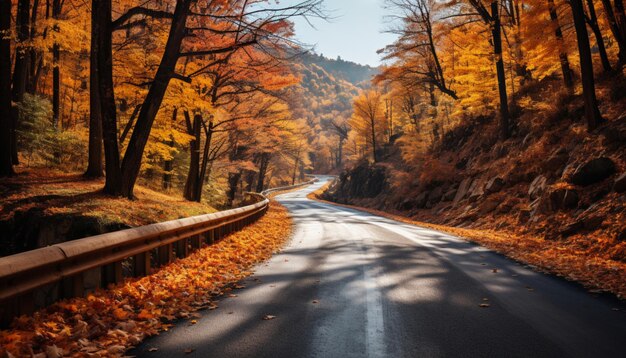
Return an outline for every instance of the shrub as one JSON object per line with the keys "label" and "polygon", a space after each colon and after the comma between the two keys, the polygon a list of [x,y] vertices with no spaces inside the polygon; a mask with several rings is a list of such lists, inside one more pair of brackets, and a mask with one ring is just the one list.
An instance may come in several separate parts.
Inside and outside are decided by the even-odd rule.
{"label": "shrub", "polygon": [[28,165],[37,165],[60,166],[62,163],[64,168],[69,169],[68,163],[80,164],[84,162],[86,150],[83,135],[76,131],[65,131],[52,127],[52,105],[48,99],[35,95],[25,94],[23,100],[17,104],[19,114],[18,133],[18,144],[21,151],[25,152],[28,158]]}

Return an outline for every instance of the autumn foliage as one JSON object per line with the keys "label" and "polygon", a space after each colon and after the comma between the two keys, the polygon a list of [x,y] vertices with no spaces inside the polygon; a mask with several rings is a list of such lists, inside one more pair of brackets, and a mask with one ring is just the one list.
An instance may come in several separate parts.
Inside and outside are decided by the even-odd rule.
{"label": "autumn foliage", "polygon": [[237,287],[235,283],[248,275],[253,265],[265,260],[280,249],[291,233],[291,224],[285,208],[272,201],[269,212],[256,223],[223,239],[214,245],[204,247],[184,259],[176,261],[158,270],[151,275],[138,279],[132,279],[108,289],[100,289],[83,298],[78,298],[62,301],[40,311],[29,317],[23,316],[15,319],[10,330],[0,331],[0,355],[27,356],[41,354],[49,356],[122,356],[128,348],[136,345],[144,339],[167,329],[173,320],[199,317],[197,311],[219,309],[219,296]]}

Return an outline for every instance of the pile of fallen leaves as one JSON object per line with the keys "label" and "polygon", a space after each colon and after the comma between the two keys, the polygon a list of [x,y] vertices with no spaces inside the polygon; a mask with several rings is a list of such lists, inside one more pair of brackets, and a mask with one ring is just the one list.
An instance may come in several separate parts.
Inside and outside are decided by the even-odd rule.
{"label": "pile of fallen leaves", "polygon": [[291,222],[285,208],[272,201],[269,212],[256,223],[225,238],[216,244],[204,247],[184,259],[175,261],[149,276],[130,280],[105,290],[99,290],[85,298],[76,298],[59,302],[30,316],[23,316],[14,320],[10,330],[0,331],[0,357],[9,356],[57,357],[66,356],[102,357],[123,355],[127,349],[138,344],[146,337],[168,329],[172,320],[195,317],[194,311],[202,309],[214,309],[218,307],[215,298],[229,290],[231,285],[250,274],[248,270],[255,264],[267,259],[280,248],[291,234]]}
{"label": "pile of fallen leaves", "polygon": [[505,234],[492,230],[468,229],[428,223],[414,220],[406,217],[368,208],[358,206],[333,203],[319,198],[320,193],[315,192],[308,195],[309,198],[318,200],[341,206],[356,208],[370,213],[402,222],[445,232],[479,244],[521,262],[534,266],[537,270],[558,275],[572,281],[576,281],[595,292],[605,291],[613,293],[619,298],[626,298],[626,263],[603,257],[592,251],[581,250],[564,241],[551,241],[529,235],[521,235]]}

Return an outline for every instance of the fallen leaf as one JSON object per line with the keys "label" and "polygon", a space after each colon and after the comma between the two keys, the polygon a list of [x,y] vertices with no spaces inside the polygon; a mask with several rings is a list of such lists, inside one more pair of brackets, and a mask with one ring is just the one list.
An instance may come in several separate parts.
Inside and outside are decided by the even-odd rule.
{"label": "fallen leaf", "polygon": [[189,322],[193,325],[197,324],[197,320],[192,320]]}
{"label": "fallen leaf", "polygon": [[272,315],[265,315],[263,318],[263,320],[272,320],[276,318],[276,316]]}
{"label": "fallen leaf", "polygon": [[184,352],[185,354],[189,354],[195,351],[195,349],[189,348],[185,349]]}
{"label": "fallen leaf", "polygon": [[498,273],[498,269],[497,268],[493,268],[495,269],[492,269],[493,274],[494,273]]}

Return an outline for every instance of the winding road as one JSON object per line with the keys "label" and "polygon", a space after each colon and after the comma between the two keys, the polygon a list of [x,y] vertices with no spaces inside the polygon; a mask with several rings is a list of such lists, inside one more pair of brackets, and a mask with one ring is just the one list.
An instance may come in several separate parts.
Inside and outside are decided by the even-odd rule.
{"label": "winding road", "polygon": [[[321,177],[319,182],[301,190],[282,195],[277,198],[291,212],[296,226],[293,239],[282,252],[256,268],[254,275],[245,280],[246,289],[236,290],[237,297],[221,299],[219,309],[204,313],[194,326],[183,320],[169,331],[148,340],[130,354],[142,357],[515,357],[626,357],[626,305],[611,297],[591,294],[578,285],[553,276],[542,274],[484,248],[443,233],[402,223],[356,210],[309,200],[306,195],[324,185],[328,178]],[[269,321],[262,318],[267,315],[276,316]]]}

